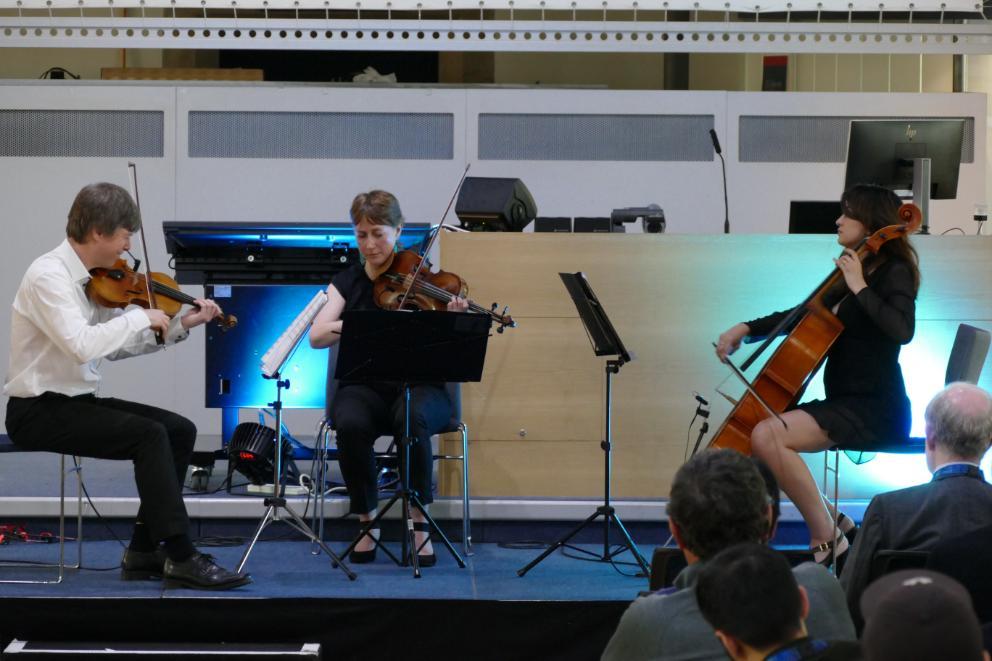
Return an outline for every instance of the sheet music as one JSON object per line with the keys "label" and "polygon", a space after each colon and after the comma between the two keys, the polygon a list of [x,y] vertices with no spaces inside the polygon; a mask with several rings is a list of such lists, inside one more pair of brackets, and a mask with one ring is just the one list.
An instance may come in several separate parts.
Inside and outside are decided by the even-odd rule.
{"label": "sheet music", "polygon": [[277,373],[308,329],[314,318],[327,302],[327,296],[325,290],[320,290],[313,298],[262,357],[261,362],[261,370],[263,375],[270,378]]}

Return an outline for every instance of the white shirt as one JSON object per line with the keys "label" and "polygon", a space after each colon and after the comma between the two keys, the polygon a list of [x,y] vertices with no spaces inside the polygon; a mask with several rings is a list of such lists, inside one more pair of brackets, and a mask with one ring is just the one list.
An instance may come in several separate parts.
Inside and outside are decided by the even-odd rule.
{"label": "white shirt", "polygon": [[[140,308],[132,307],[126,311],[101,307],[90,301],[85,294],[85,286],[91,276],[68,241],[64,240],[58,247],[35,260],[24,275],[12,305],[9,366],[3,393],[12,397],[33,397],[48,391],[73,396],[97,393],[101,379],[98,369],[101,358],[114,360],[159,350],[147,316]],[[165,344],[173,344],[189,336],[177,315],[171,322]]]}

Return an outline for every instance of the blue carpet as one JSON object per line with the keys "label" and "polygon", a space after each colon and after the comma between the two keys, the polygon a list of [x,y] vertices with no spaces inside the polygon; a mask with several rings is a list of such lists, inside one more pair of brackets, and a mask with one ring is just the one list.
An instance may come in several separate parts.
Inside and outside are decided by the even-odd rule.
{"label": "blue carpet", "polygon": [[[412,568],[397,566],[380,553],[375,563],[350,566],[359,578],[350,582],[341,570],[333,568],[325,555],[311,555],[311,544],[301,541],[271,541],[258,543],[250,555],[245,569],[255,578],[253,584],[233,591],[217,593],[186,590],[164,590],[160,581],[121,581],[117,567],[123,550],[116,541],[85,541],[83,548],[83,570],[69,570],[62,585],[0,585],[0,594],[12,597],[140,598],[236,598],[240,599],[299,598],[494,600],[504,601],[631,601],[640,590],[647,589],[647,579],[621,575],[609,564],[565,557],[559,550],[520,578],[515,572],[539,555],[540,549],[507,549],[494,544],[476,544],[474,556],[466,558],[466,567],[461,570],[442,546],[435,543],[438,565],[422,569],[423,578],[413,579]],[[57,552],[55,545],[13,543],[0,546],[0,562],[15,560],[54,560]],[[225,567],[233,568],[241,557],[244,547],[205,548]],[[36,577],[48,570],[0,567],[0,579]],[[591,552],[601,552],[602,546],[582,545]],[[345,544],[332,543],[332,551],[341,552]],[[620,554],[618,561],[632,561],[629,553]],[[621,569],[632,575],[634,567],[621,565]],[[66,553],[70,564],[76,559],[74,553]],[[113,568],[101,572],[95,568]],[[397,545],[390,546],[398,553]]]}

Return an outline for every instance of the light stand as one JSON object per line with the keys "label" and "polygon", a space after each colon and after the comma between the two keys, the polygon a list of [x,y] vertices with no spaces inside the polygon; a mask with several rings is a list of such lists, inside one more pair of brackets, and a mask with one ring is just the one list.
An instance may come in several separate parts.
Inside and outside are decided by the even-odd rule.
{"label": "light stand", "polygon": [[[589,517],[546,549],[537,558],[516,572],[521,577],[556,550],[565,545],[577,534],[601,515],[604,519],[603,551],[601,555],[578,547],[570,547],[579,552],[589,555],[602,562],[612,562],[614,557],[626,550],[630,550],[645,576],[650,576],[650,570],[611,503],[612,441],[611,413],[612,409],[612,376],[619,373],[620,368],[632,358],[624,347],[582,273],[574,274],[561,273],[561,276],[574,301],[592,342],[596,355],[616,354],[618,358],[607,361],[605,368],[605,420],[604,441],[600,444],[604,454],[604,502]],[[616,525],[623,538],[624,548],[614,552],[610,550],[610,525]]]}
{"label": "light stand", "polygon": [[[237,567],[237,571],[241,572],[245,565],[249,556],[263,531],[270,523],[282,521],[320,547],[332,562],[332,566],[341,568],[351,581],[357,577],[326,545],[312,530],[301,517],[288,506],[283,492],[282,413],[282,389],[290,387],[290,382],[280,378],[280,370],[293,352],[305,333],[313,317],[320,310],[319,294],[283,334],[272,348],[263,357],[263,376],[276,382],[276,400],[268,404],[275,412],[275,425],[276,429],[273,477],[273,496],[263,500],[266,510],[254,534]],[[280,510],[284,511],[290,518],[280,517]]]}

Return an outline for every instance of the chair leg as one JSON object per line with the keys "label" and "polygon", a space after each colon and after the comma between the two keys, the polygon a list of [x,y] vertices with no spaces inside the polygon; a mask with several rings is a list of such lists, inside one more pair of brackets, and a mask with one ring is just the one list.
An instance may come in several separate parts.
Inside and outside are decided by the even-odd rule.
{"label": "chair leg", "polygon": [[73,461],[74,465],[72,471],[76,476],[76,488],[77,492],[76,505],[76,536],[77,556],[75,565],[66,565],[70,569],[80,569],[82,565],[83,522],[83,492],[82,469],[82,458],[78,456],[73,456]]}
{"label": "chair leg", "polygon": [[[314,496],[314,508],[311,521],[311,527],[318,539],[324,540],[325,506],[325,493],[327,462],[328,441],[331,431],[330,426],[325,419],[320,425],[317,432],[316,453],[316,475],[312,480],[312,488],[316,489]],[[311,542],[311,555],[318,555],[321,550],[317,542]]]}
{"label": "chair leg", "polygon": [[468,427],[463,421],[460,425],[462,440],[462,497],[463,549],[465,556],[473,556],[471,534],[470,496],[469,487],[469,460]]}
{"label": "chair leg", "polygon": [[[57,563],[36,562],[14,563],[0,563],[0,566],[12,567],[32,567],[58,570],[54,578],[34,579],[0,579],[0,584],[60,584],[63,580],[66,567],[65,560],[65,479],[66,475],[65,464],[65,455],[59,454],[60,485],[59,508],[58,559]],[[80,499],[82,492],[80,488],[79,495]]]}
{"label": "chair leg", "polygon": [[[835,543],[840,534],[839,523],[839,457],[842,452],[838,449],[828,449],[824,451],[823,463],[823,478],[822,482],[824,497],[827,501],[828,511],[832,518],[834,526],[833,535]],[[831,565],[831,570],[836,576],[837,564],[835,560]],[[829,481],[832,472],[832,490]],[[831,467],[831,454],[833,463]]]}

